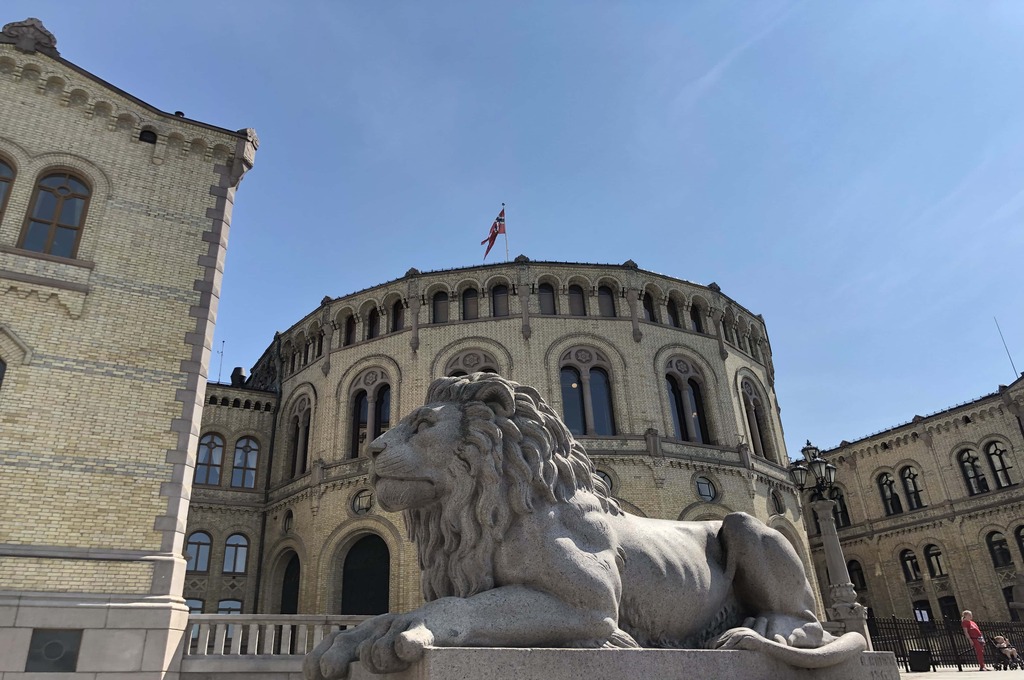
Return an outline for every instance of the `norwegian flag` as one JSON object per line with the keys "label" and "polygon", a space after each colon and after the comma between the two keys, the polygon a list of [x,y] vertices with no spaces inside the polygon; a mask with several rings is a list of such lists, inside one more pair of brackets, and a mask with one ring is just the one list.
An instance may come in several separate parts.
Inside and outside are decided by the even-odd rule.
{"label": "norwegian flag", "polygon": [[487,245],[484,257],[485,260],[500,233],[505,235],[505,210],[504,203],[502,209],[492,224],[490,230],[488,237],[481,241],[481,245]]}

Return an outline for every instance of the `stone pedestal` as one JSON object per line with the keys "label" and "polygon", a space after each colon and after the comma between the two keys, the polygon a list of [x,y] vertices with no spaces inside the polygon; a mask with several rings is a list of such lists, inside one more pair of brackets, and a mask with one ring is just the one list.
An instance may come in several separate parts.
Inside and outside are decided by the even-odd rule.
{"label": "stone pedestal", "polygon": [[633,650],[469,648],[433,648],[427,650],[422,661],[402,673],[374,676],[357,663],[352,666],[351,680],[623,680],[627,678],[643,678],[647,680],[689,680],[693,678],[720,680],[769,678],[779,680],[899,680],[899,672],[894,656],[888,652],[864,652],[850,662],[822,669],[796,669],[758,653],[745,651],[675,650],[645,649]]}

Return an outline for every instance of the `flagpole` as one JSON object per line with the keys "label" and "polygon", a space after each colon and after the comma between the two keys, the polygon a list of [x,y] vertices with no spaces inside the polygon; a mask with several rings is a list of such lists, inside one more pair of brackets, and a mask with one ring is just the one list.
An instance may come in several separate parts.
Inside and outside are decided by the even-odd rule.
{"label": "flagpole", "polygon": [[[507,232],[507,213],[505,216],[505,230],[504,237],[505,235],[506,258],[506,262],[510,261],[509,260],[509,254]],[[502,203],[502,211],[504,214],[505,208],[505,203]]]}

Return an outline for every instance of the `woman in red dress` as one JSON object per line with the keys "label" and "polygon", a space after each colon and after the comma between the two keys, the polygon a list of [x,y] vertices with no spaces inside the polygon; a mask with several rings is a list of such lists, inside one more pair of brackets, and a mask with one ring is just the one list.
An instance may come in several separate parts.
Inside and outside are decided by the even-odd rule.
{"label": "woman in red dress", "polygon": [[969,610],[962,611],[962,626],[965,634],[972,644],[974,648],[981,672],[989,670],[985,665],[984,652],[984,639],[979,627],[973,620],[973,613]]}

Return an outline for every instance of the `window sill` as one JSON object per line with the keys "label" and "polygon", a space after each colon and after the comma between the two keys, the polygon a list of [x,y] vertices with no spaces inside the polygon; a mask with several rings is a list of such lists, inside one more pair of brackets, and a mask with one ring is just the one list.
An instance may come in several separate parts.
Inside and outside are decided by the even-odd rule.
{"label": "window sill", "polygon": [[72,258],[61,257],[35,251],[2,245],[0,245],[0,252],[32,258],[38,259],[50,262],[84,268],[90,270],[95,268],[95,263],[91,261]]}
{"label": "window sill", "polygon": [[79,318],[83,310],[85,298],[90,291],[89,281],[94,267],[93,262],[56,257],[12,247],[0,245],[0,290],[11,288],[37,293],[43,300],[53,297],[66,309],[72,318]]}

